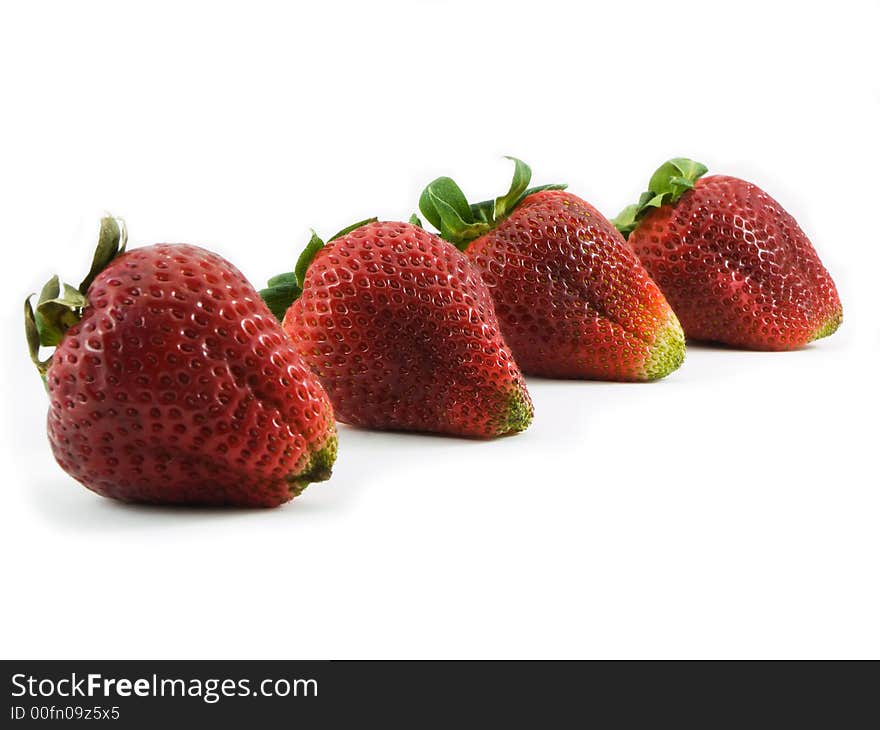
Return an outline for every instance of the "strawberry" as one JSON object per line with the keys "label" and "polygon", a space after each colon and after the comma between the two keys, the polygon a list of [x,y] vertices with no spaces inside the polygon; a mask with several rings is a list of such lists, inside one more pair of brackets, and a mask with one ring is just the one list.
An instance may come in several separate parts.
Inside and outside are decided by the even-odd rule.
{"label": "strawberry", "polygon": [[732,176],[704,176],[708,168],[689,159],[677,158],[667,162],[654,173],[638,204],[627,207],[614,221],[671,303],[689,338],[760,350],[790,350],[835,332],[842,321],[842,308],[834,283],[804,232],[780,204],[755,185]]}
{"label": "strawberry", "polygon": [[[35,310],[25,301],[26,330],[31,356],[44,378],[50,402],[47,433],[55,458],[65,471],[97,494],[131,502],[275,507],[298,495],[310,482],[328,479],[338,443],[330,404],[321,386],[304,364],[257,293],[239,271],[223,258],[192,245],[159,244],[124,252],[126,235],[120,221],[105,217],[91,270],[77,290],[53,277],[43,290]],[[56,347],[50,359],[39,360],[40,345]]]}
{"label": "strawberry", "polygon": [[470,206],[458,185],[444,176],[428,185],[420,198],[420,210],[445,238],[463,250],[482,276],[491,293],[504,337],[525,373],[547,377],[637,381],[660,379],[680,366],[684,357],[684,337],[677,319],[661,293],[618,232],[595,208],[557,184],[528,189],[531,171],[522,161],[511,158],[515,164],[513,180],[507,195]]}
{"label": "strawberry", "polygon": [[345,229],[324,244],[315,234],[297,263],[295,272],[270,279],[269,288],[261,292],[304,358],[322,382],[334,406],[337,418],[346,423],[367,428],[439,432],[470,437],[492,437],[526,429],[534,412],[523,378],[501,335],[488,291],[466,258],[453,246],[413,224],[368,220]]}

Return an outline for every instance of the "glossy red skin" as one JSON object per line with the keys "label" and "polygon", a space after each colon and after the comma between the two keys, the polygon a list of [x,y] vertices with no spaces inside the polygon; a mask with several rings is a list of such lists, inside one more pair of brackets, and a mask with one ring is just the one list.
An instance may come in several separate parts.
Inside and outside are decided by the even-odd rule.
{"label": "glossy red skin", "polygon": [[113,260],[96,278],[86,294],[89,302],[81,321],[66,332],[52,359],[46,378],[49,396],[48,435],[55,457],[62,468],[92,491],[120,500],[151,503],[256,506],[271,507],[290,500],[304,485],[292,481],[309,463],[310,453],[335,440],[335,427],[328,399],[254,289],[236,268],[219,256],[191,245],[159,244],[129,251]]}
{"label": "glossy red skin", "polygon": [[673,205],[665,205],[648,213],[628,238],[630,244],[667,297],[689,338],[760,350],[786,350],[796,348],[814,339],[823,327],[830,326],[832,332],[841,317],[841,305],[835,285],[810,242],[793,217],[759,187],[740,179],[726,176],[710,176],[701,179]]}
{"label": "glossy red skin", "polygon": [[491,437],[504,433],[510,398],[520,398],[531,414],[531,406],[523,378],[500,333],[490,297],[478,275],[454,246],[412,224],[380,221],[359,228],[320,249],[307,271],[302,295],[288,310],[282,324],[306,361],[322,381],[340,421],[357,426],[380,429],[430,431],[476,437]]}
{"label": "glossy red skin", "polygon": [[524,373],[547,377],[635,381],[645,379],[644,367],[657,333],[673,314],[666,300],[614,226],[590,204],[566,191],[546,191],[529,195],[500,225],[469,244],[466,254],[480,272],[491,293],[505,338]]}

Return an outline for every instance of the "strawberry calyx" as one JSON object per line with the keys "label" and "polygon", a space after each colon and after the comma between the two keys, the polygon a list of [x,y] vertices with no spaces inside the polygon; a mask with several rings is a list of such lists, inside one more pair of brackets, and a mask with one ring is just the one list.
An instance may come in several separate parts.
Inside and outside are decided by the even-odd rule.
{"label": "strawberry calyx", "polygon": [[87,293],[91,284],[100,272],[117,256],[125,250],[127,239],[127,231],[123,220],[106,215],[101,221],[98,241],[89,272],[77,288],[62,282],[56,274],[44,285],[37,299],[36,308],[31,303],[34,294],[29,295],[24,301],[24,314],[26,339],[31,360],[44,380],[52,361],[52,357],[40,360],[40,347],[55,347],[61,342],[65,332],[82,318],[82,313],[88,304]]}
{"label": "strawberry calyx", "polygon": [[561,190],[566,188],[566,184],[551,184],[528,188],[532,172],[527,164],[514,157],[506,157],[515,164],[513,177],[507,193],[495,199],[470,204],[459,186],[450,177],[440,177],[428,184],[420,196],[419,208],[426,219],[440,232],[440,236],[464,251],[471,242],[495,227],[512,213],[527,196],[543,190]]}
{"label": "strawberry calyx", "polygon": [[310,239],[298,258],[293,271],[280,274],[268,279],[267,287],[259,291],[261,297],[275,317],[282,322],[287,310],[302,293],[307,270],[317,254],[326,244],[343,236],[363,226],[377,221],[376,216],[358,222],[346,227],[325,241],[312,229]]}
{"label": "strawberry calyx", "polygon": [[648,189],[640,197],[638,203],[627,206],[611,222],[626,239],[637,226],[639,222],[651,209],[658,208],[663,205],[676,203],[684,193],[693,188],[697,180],[709,170],[705,165],[687,158],[673,158],[662,165],[655,171],[649,182]]}

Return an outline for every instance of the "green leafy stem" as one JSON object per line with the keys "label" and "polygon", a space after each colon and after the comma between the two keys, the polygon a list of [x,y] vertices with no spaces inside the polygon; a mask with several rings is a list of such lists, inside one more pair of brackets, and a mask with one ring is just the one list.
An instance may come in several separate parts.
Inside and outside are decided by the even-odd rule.
{"label": "green leafy stem", "polygon": [[[528,188],[532,173],[530,166],[516,158],[508,157],[515,165],[513,177],[507,193],[494,199],[470,204],[459,186],[450,177],[440,177],[429,183],[420,196],[419,207],[423,215],[440,233],[441,237],[455,245],[462,250],[466,249],[469,243],[490,230],[511,214],[527,196],[545,190],[561,190],[566,188],[566,184],[551,184]],[[413,216],[411,223],[422,225],[417,217]]]}
{"label": "green leafy stem", "polygon": [[709,170],[705,165],[686,158],[673,158],[662,165],[654,173],[649,181],[648,190],[640,196],[638,203],[627,206],[612,222],[626,239],[637,226],[640,220],[652,209],[677,202],[684,193],[693,188],[697,180]]}
{"label": "green leafy stem", "polygon": [[25,331],[30,358],[44,379],[53,358],[40,359],[40,347],[56,347],[61,341],[66,331],[80,320],[88,302],[87,295],[89,287],[97,276],[115,257],[124,252],[127,242],[127,231],[123,220],[106,215],[101,221],[98,242],[89,272],[77,288],[62,282],[56,274],[44,285],[37,299],[36,308],[31,305],[32,294],[25,299],[24,306]]}
{"label": "green leafy stem", "polygon": [[262,289],[259,293],[270,310],[279,321],[283,320],[287,310],[302,293],[304,285],[306,273],[318,252],[328,243],[346,235],[363,226],[377,221],[376,216],[358,222],[346,227],[325,241],[321,239],[312,228],[311,237],[309,241],[298,258],[293,271],[284,273],[273,277],[268,280],[266,288]]}

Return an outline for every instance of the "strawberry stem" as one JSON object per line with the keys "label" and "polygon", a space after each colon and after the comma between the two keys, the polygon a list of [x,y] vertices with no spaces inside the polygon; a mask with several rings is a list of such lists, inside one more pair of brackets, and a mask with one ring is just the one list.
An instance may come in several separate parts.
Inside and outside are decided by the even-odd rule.
{"label": "strawberry stem", "polygon": [[459,186],[450,177],[440,177],[428,184],[420,196],[419,207],[423,215],[440,233],[441,237],[463,250],[474,240],[489,231],[510,215],[527,196],[543,190],[565,190],[565,184],[552,184],[528,188],[532,172],[528,165],[517,158],[508,157],[515,165],[513,177],[507,193],[494,199],[470,204]]}
{"label": "strawberry stem", "polygon": [[101,221],[98,243],[89,272],[79,286],[79,292],[84,296],[96,276],[118,255],[124,252],[127,244],[128,236],[127,229],[123,220],[106,215]]}
{"label": "strawberry stem", "polygon": [[62,282],[56,274],[44,285],[37,299],[36,308],[31,305],[32,294],[27,297],[24,304],[24,314],[26,339],[31,360],[44,380],[52,360],[52,356],[42,361],[39,356],[40,347],[54,347],[60,344],[66,331],[81,319],[83,311],[88,304],[87,293],[90,285],[101,271],[117,256],[124,251],[127,240],[127,231],[123,220],[106,215],[101,221],[98,242],[89,272],[77,288]]}
{"label": "strawberry stem", "polygon": [[275,276],[268,280],[267,287],[258,292],[272,313],[279,321],[283,321],[286,311],[302,293],[306,274],[309,267],[317,254],[326,244],[343,236],[367,224],[378,221],[375,216],[358,222],[344,228],[326,241],[322,240],[314,230],[309,241],[298,258],[293,271]]}
{"label": "strawberry stem", "polygon": [[648,190],[641,195],[638,203],[630,205],[623,209],[619,215],[611,221],[626,239],[637,226],[640,220],[652,209],[663,205],[676,203],[684,193],[693,188],[696,181],[709,170],[705,165],[686,158],[674,158],[661,165],[654,173],[649,181]]}

